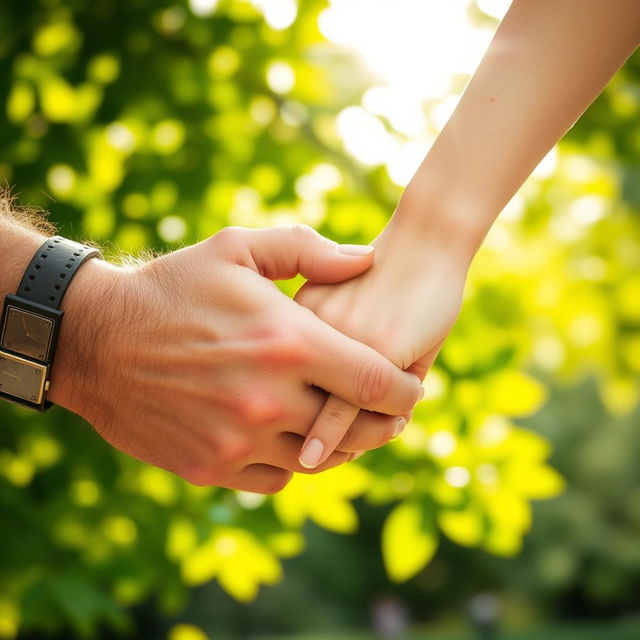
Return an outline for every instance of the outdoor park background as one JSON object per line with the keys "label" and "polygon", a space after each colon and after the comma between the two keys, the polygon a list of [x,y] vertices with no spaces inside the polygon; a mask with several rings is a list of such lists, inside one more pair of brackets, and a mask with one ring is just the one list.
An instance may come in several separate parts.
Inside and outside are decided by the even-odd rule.
{"label": "outdoor park background", "polygon": [[[615,640],[640,637],[640,142],[640,58],[635,55],[504,211],[475,262],[461,319],[426,382],[427,396],[401,438],[331,473],[296,478],[282,494],[269,498],[213,488],[194,488],[169,473],[136,462],[108,447],[87,425],[59,408],[40,416],[3,404],[0,408],[0,638],[121,638],[188,640],[235,638],[369,638],[375,625],[383,636],[460,640],[476,637]],[[167,251],[210,235],[225,225],[261,226],[304,222],[340,242],[369,242],[384,225],[408,179],[450,113],[508,3],[495,0],[303,0],[129,0],[5,0],[0,5],[0,175],[26,205],[46,207],[64,235],[101,242],[111,257],[152,248]]]}

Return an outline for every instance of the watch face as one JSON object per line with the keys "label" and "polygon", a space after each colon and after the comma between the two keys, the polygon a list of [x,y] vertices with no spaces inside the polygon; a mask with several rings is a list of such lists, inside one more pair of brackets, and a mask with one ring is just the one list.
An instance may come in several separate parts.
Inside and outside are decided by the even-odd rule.
{"label": "watch face", "polygon": [[0,391],[7,394],[21,398],[25,400],[39,404],[42,400],[45,384],[47,367],[4,353],[0,357]]}
{"label": "watch face", "polygon": [[9,350],[43,361],[47,360],[53,328],[53,320],[15,307],[9,306],[7,315],[7,319],[2,339],[2,347]]}

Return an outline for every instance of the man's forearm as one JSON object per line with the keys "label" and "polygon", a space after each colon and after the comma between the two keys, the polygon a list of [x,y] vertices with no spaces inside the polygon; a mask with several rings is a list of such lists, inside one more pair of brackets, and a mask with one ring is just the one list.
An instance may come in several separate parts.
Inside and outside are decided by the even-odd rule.
{"label": "man's forearm", "polygon": [[400,225],[427,234],[439,229],[448,241],[459,244],[472,257],[497,215],[548,151],[581,115],[635,48],[640,37],[640,4],[635,0],[561,0],[515,0],[454,113],[406,190],[396,216]]}
{"label": "man's forearm", "polygon": [[9,199],[0,198],[0,301],[9,293],[15,293],[18,284],[30,260],[37,249],[46,237],[29,223],[26,218],[13,210]]}

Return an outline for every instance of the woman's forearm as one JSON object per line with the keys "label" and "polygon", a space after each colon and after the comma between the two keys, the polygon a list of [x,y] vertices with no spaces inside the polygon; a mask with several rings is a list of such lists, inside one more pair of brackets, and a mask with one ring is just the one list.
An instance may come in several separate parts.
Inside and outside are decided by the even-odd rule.
{"label": "woman's forearm", "polygon": [[548,151],[581,115],[635,48],[640,40],[640,1],[630,0],[514,0],[480,65],[470,82],[457,108],[407,188],[395,216],[395,223],[418,234],[439,232],[443,238],[457,244],[472,257],[498,214]]}

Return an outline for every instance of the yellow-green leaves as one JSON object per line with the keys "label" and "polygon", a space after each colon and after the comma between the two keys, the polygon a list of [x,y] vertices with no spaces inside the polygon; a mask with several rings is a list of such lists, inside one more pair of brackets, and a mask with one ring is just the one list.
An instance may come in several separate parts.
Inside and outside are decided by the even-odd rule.
{"label": "yellow-green leaves", "polygon": [[432,558],[437,548],[438,542],[437,534],[432,520],[422,505],[414,501],[406,501],[396,506],[386,520],[382,532],[382,551],[384,563],[390,578],[396,582],[401,582],[409,579],[419,572]]}
{"label": "yellow-green leaves", "polygon": [[177,624],[170,629],[167,640],[209,640],[209,636],[201,629],[195,625],[185,624]]}
{"label": "yellow-green leaves", "polygon": [[513,485],[522,492],[522,494],[532,499],[546,499],[554,497],[558,495],[564,490],[565,484],[564,480],[560,474],[552,468],[546,465],[537,465],[529,467],[524,467],[521,471],[519,479],[514,481]]}
{"label": "yellow-green leaves", "polygon": [[487,382],[485,392],[487,399],[487,403],[495,413],[511,416],[523,416],[530,415],[538,409],[546,399],[546,391],[544,385],[530,376],[516,370],[506,370],[491,377]]}
{"label": "yellow-green leaves", "polygon": [[[35,585],[63,551],[67,570],[116,594],[117,602],[127,604],[211,580],[244,602],[280,576],[279,559],[303,552],[307,522],[348,535],[359,526],[356,501],[395,506],[382,532],[370,527],[365,534],[382,540],[385,564],[394,580],[407,580],[431,560],[440,535],[460,545],[504,555],[517,554],[529,529],[546,523],[532,523],[531,500],[548,499],[563,491],[563,477],[549,466],[550,443],[534,432],[561,433],[558,461],[581,468],[570,482],[601,476],[633,457],[632,430],[607,428],[609,450],[621,452],[619,464],[596,443],[584,457],[593,406],[603,399],[602,424],[632,411],[640,398],[640,174],[636,167],[640,130],[632,118],[640,66],[635,59],[623,84],[612,84],[605,99],[568,134],[574,138],[545,159],[543,179],[534,175],[501,215],[471,268],[462,314],[426,382],[427,394],[401,438],[357,461],[321,475],[298,475],[280,495],[259,498],[191,486],[167,471],[126,458],[83,429],[68,428],[75,418],[61,411],[31,418],[8,405],[0,406],[2,514],[23,513],[35,535],[23,537],[24,518],[0,517],[7,555],[0,587],[0,635],[29,635],[21,590]],[[8,36],[0,44],[4,63],[3,136],[0,178],[16,185],[25,205],[49,209],[62,234],[103,242],[107,254],[135,253],[203,239],[229,224],[257,227],[306,222],[338,242],[368,243],[384,228],[397,203],[401,184],[424,153],[455,94],[412,105],[392,87],[370,87],[371,77],[341,48],[335,50],[319,31],[318,16],[326,2],[190,1],[160,7],[153,0],[111,4],[118,10],[96,13],[96,3],[44,2],[0,3],[0,22]],[[632,493],[632,470],[625,490],[622,474],[602,486],[590,509],[579,505],[575,513],[608,513],[599,502]],[[586,373],[595,377],[592,387],[557,400]],[[178,626],[170,640],[201,640],[198,631]],[[290,5],[289,18],[275,21],[266,4]],[[43,627],[65,623],[46,607],[39,607]],[[586,432],[577,449],[569,437],[572,424]],[[576,418],[563,423],[567,402],[576,402]],[[409,133],[402,124],[425,122],[426,131]],[[281,285],[291,295],[301,285],[301,277]],[[549,394],[553,399],[548,411],[535,416]],[[616,114],[619,126],[611,126],[603,112]],[[74,629],[52,629],[53,634],[71,636]],[[528,416],[529,431],[516,424]]]}
{"label": "yellow-green leaves", "polygon": [[20,123],[26,120],[32,114],[35,104],[35,96],[32,87],[28,84],[24,82],[19,82],[12,87],[7,100],[7,115],[10,121],[14,123]]}
{"label": "yellow-green leaves", "polygon": [[437,522],[439,527],[445,535],[458,544],[466,546],[475,546],[479,544],[484,532],[484,523],[483,516],[480,510],[474,507],[470,507],[461,511],[445,510],[438,514]]}
{"label": "yellow-green leaves", "polygon": [[0,601],[0,638],[12,638],[16,637],[19,627],[20,615],[20,611],[18,607],[14,602],[3,597]]}
{"label": "yellow-green leaves", "polygon": [[197,585],[216,578],[224,589],[237,599],[246,602],[253,600],[257,594],[260,584],[275,584],[281,577],[281,566],[276,556],[253,535],[247,531],[233,527],[221,527],[216,529],[206,541],[183,557],[181,564],[181,571],[183,579],[187,585]]}
{"label": "yellow-green leaves", "polygon": [[294,527],[300,527],[308,517],[323,527],[341,533],[350,533],[356,530],[358,523],[357,513],[350,500],[363,494],[371,483],[372,475],[367,471],[355,463],[338,467],[320,474],[298,474],[283,491],[275,495],[273,499],[276,512],[284,524]]}
{"label": "yellow-green leaves", "polygon": [[193,551],[197,545],[197,532],[194,526],[190,520],[184,517],[176,517],[169,523],[166,544],[166,554],[171,560],[180,561]]}
{"label": "yellow-green leaves", "polygon": [[72,23],[60,20],[44,25],[37,30],[33,38],[33,48],[36,53],[44,57],[53,56],[62,53],[69,53],[78,48],[82,40],[82,34]]}

